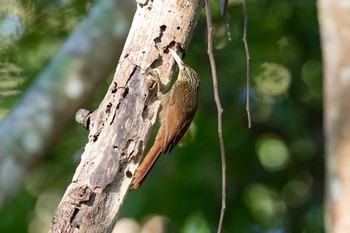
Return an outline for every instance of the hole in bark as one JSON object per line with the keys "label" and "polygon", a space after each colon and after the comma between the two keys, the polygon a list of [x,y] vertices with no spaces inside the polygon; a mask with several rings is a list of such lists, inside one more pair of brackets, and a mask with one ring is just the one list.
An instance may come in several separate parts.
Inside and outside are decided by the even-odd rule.
{"label": "hole in bark", "polygon": [[[75,218],[78,213],[80,209],[76,207],[74,210],[74,211],[70,219],[70,223],[73,223],[75,219]],[[76,224],[72,224],[74,227],[79,228],[79,225],[78,224],[74,225]]]}
{"label": "hole in bark", "polygon": [[150,66],[150,68],[154,69],[155,68],[160,67],[158,66],[162,65],[163,60],[161,56],[159,54],[158,57],[154,60]]}
{"label": "hole in bark", "polygon": [[162,51],[165,53],[169,53],[169,48],[175,48],[176,44],[176,42],[175,41],[171,41],[167,47],[166,45],[166,48]]}
{"label": "hole in bark", "polygon": [[114,94],[114,92],[115,94],[118,88],[117,87],[117,83],[115,82],[113,82],[113,87],[111,92]]}
{"label": "hole in bark", "polygon": [[125,98],[129,92],[129,88],[127,87],[125,87],[122,97]]}
{"label": "hole in bark", "polygon": [[178,26],[177,29],[178,30],[181,28]]}
{"label": "hole in bark", "polygon": [[109,103],[106,108],[106,112],[105,110],[106,113],[110,113],[112,105],[112,103]]}
{"label": "hole in bark", "polygon": [[142,112],[142,117],[144,120],[148,117],[149,113],[149,110],[147,105],[145,105]]}
{"label": "hole in bark", "polygon": [[132,178],[132,173],[128,170],[127,169],[126,173],[125,173],[128,178]]}
{"label": "hole in bark", "polygon": [[163,32],[165,31],[167,26],[165,25],[161,25],[160,27],[160,31],[159,36],[154,39],[155,44],[160,43],[162,38],[164,34]]}
{"label": "hole in bark", "polygon": [[154,41],[156,44],[161,42],[161,41],[160,37],[158,37],[154,39]]}

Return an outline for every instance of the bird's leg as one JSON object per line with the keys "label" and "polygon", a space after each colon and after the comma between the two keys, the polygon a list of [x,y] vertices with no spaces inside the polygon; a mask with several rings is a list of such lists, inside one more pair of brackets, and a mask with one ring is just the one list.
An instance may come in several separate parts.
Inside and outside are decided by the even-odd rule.
{"label": "bird's leg", "polygon": [[157,98],[160,99],[165,95],[162,91],[163,91],[163,86],[161,82],[159,71],[156,69],[151,69],[147,70],[147,71],[150,76],[151,76],[154,83],[150,88],[150,90],[154,89],[156,85],[157,89]]}

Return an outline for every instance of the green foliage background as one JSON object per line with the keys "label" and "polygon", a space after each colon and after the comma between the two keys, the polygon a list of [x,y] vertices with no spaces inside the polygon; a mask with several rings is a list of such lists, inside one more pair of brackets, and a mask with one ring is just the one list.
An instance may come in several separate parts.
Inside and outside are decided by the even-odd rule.
{"label": "green foliage background", "polygon": [[[220,16],[218,2],[212,2],[215,30],[215,52],[219,81],[219,86],[223,109],[223,124],[227,161],[227,206],[223,232],[247,233],[274,232],[292,232],[315,233],[324,231],[323,218],[324,172],[322,114],[322,68],[318,25],[315,0],[248,0],[249,26],[248,38],[251,55],[251,108],[253,127],[248,130],[245,108],[245,71],[245,53],[242,41],[243,23],[243,11],[240,1],[231,1],[227,17]],[[192,127],[193,134],[186,137],[183,147],[178,147],[169,155],[162,156],[147,180],[139,191],[130,192],[125,203],[121,216],[134,218],[141,223],[149,216],[154,214],[166,216],[170,221],[170,232],[216,232],[221,204],[221,165],[217,132],[217,114],[213,96],[210,66],[206,56],[207,44],[205,16],[203,12],[194,34],[185,61],[198,72],[202,80],[199,109]],[[27,1],[0,1],[0,116],[11,110],[34,79],[89,10],[92,2],[75,0],[67,1],[45,0]],[[80,159],[80,155],[87,140],[87,131],[74,124],[72,118],[72,126],[46,156],[28,175],[24,187],[0,213],[0,232],[45,232],[61,197],[70,181]],[[90,108],[94,109],[102,98],[109,85],[108,80],[93,98]],[[16,16],[20,23],[15,24],[9,17]],[[14,16],[12,8],[19,9]]]}

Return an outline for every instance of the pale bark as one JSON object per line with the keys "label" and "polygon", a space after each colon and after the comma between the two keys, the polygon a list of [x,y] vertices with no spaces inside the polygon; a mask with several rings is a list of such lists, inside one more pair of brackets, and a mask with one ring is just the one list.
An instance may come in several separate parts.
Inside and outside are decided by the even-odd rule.
{"label": "pale bark", "polygon": [[56,211],[49,232],[111,232],[123,202],[128,192],[133,175],[144,151],[150,132],[155,121],[159,107],[159,101],[156,97],[157,91],[153,77],[147,71],[152,70],[160,74],[161,81],[164,85],[168,85],[175,68],[174,61],[168,53],[168,48],[174,48],[186,51],[203,3],[199,1],[192,0],[164,1],[159,0],[149,1],[139,1],[131,28],[113,80],[105,96],[98,109],[83,119],[84,124],[90,129],[89,140],[82,158],[71,183],[67,189]]}
{"label": "pale bark", "polygon": [[327,232],[338,233],[346,233],[350,232],[350,5],[348,0],[319,0],[318,4],[324,67],[324,119],[326,146],[326,222]]}
{"label": "pale bark", "polygon": [[75,112],[94,97],[94,90],[109,76],[116,64],[115,57],[121,53],[121,44],[125,41],[132,14],[135,4],[129,0],[103,0],[94,6],[87,17],[62,47],[59,52],[52,60],[22,97],[21,101],[0,123],[0,208],[21,186],[27,172],[52,146],[73,121]]}

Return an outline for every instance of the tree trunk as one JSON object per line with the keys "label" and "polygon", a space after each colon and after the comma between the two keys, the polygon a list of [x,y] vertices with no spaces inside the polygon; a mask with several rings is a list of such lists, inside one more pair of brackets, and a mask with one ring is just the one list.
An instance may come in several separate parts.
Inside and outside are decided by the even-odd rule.
{"label": "tree trunk", "polygon": [[319,0],[318,3],[324,66],[324,99],[325,103],[324,108],[326,151],[326,222],[327,232],[338,233],[346,233],[350,232],[350,142],[350,41],[350,3],[346,0]]}
{"label": "tree trunk", "polygon": [[169,1],[153,0],[155,1],[139,0],[131,29],[122,54],[118,64],[114,78],[105,96],[98,109],[91,114],[82,111],[81,120],[85,126],[90,129],[89,140],[83,153],[81,162],[56,211],[50,227],[50,232],[110,232],[113,226],[128,191],[134,173],[142,156],[159,108],[159,101],[156,97],[157,91],[153,76],[147,71],[152,70],[162,75],[160,78],[163,85],[168,85],[176,65],[166,49],[175,48],[186,51],[201,9],[203,5],[202,1],[187,0]]}

